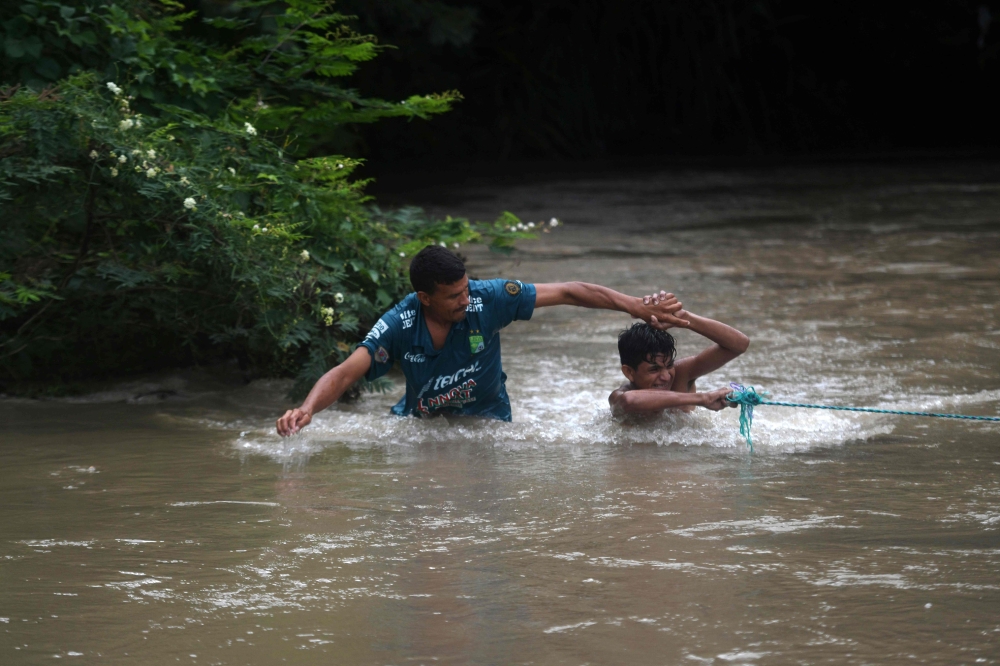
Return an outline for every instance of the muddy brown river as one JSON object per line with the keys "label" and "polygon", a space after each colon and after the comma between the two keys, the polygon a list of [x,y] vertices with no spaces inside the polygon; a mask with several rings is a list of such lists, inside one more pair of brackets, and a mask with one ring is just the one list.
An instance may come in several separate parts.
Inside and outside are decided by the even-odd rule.
{"label": "muddy brown river", "polygon": [[[0,399],[0,664],[192,664],[987,664],[1000,662],[1000,424],[760,406],[755,414],[753,455],[739,436],[738,413],[701,410],[625,427],[611,419],[606,396],[620,381],[615,338],[628,316],[569,308],[544,309],[502,333],[514,422],[398,419],[387,412],[403,391],[400,374],[394,391],[328,410],[300,435],[281,441],[272,422],[287,406],[284,381],[239,384],[195,370],[104,387],[72,400]],[[533,281],[587,280],[637,295],[661,288],[676,292],[689,310],[731,323],[752,337],[750,352],[701,382],[702,389],[744,383],[784,401],[1000,416],[1000,164],[950,162],[908,165],[839,164],[760,169],[702,169],[554,176],[500,184],[483,180],[407,196],[438,211],[490,217],[507,208],[529,222],[558,217],[567,224],[508,258],[467,247],[471,274]],[[699,337],[677,332],[680,353],[700,350]]]}

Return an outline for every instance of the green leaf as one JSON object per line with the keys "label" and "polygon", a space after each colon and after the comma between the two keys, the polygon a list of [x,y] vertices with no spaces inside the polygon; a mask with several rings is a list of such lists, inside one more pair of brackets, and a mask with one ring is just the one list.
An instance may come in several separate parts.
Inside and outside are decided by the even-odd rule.
{"label": "green leaf", "polygon": [[22,40],[7,38],[4,44],[6,53],[8,57],[16,59],[23,57],[25,54],[25,47]]}
{"label": "green leaf", "polygon": [[53,81],[59,78],[62,70],[57,62],[50,58],[42,58],[35,64],[35,71],[40,75],[49,80]]}

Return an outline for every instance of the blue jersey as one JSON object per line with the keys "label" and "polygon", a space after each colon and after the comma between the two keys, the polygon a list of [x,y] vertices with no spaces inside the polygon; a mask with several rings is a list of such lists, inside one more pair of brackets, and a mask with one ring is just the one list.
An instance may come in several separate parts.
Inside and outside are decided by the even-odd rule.
{"label": "blue jersey", "polygon": [[440,411],[444,413],[483,416],[506,421],[511,421],[511,409],[501,362],[500,330],[513,321],[530,319],[535,306],[536,294],[534,285],[503,279],[469,281],[469,303],[465,320],[453,324],[442,349],[435,350],[425,321],[423,306],[413,292],[378,320],[361,345],[368,349],[372,359],[366,378],[371,381],[383,375],[398,361],[406,378],[406,395],[391,411],[398,415],[425,415]]}

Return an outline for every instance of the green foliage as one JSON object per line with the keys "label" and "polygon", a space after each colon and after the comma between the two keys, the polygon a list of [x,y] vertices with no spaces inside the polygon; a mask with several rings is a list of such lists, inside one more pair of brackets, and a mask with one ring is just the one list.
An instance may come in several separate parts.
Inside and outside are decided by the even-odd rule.
{"label": "green foliage", "polygon": [[268,0],[244,0],[217,6],[227,14],[209,17],[200,12],[185,12],[177,0],[120,0],[116,2],[78,2],[71,5],[51,0],[32,0],[0,6],[0,46],[8,56],[0,61],[3,82],[20,83],[38,89],[81,71],[92,71],[110,81],[128,80],[138,110],[151,114],[157,104],[168,104],[214,116],[227,115],[234,121],[252,115],[259,129],[278,135],[286,152],[307,153],[318,144],[336,143],[336,126],[370,122],[389,117],[424,118],[446,111],[461,97],[457,92],[411,96],[399,102],[367,98],[338,81],[356,72],[359,64],[372,60],[382,50],[373,37],[354,33],[330,0],[288,0],[280,5]]}
{"label": "green foliage", "polygon": [[[0,380],[66,382],[168,366],[236,358],[248,374],[296,376],[299,393],[332,365],[343,360],[371,321],[407,291],[403,260],[428,243],[487,242],[501,251],[528,234],[509,213],[492,225],[459,219],[431,220],[413,208],[387,214],[371,206],[360,180],[351,178],[360,161],[345,156],[309,154],[308,137],[320,127],[370,121],[390,116],[425,117],[448,109],[456,94],[414,97],[397,103],[366,99],[333,83],[379,52],[371,39],[351,33],[327,1],[291,0],[280,7],[262,2],[243,2],[236,17],[210,17],[197,26],[212,33],[242,31],[237,37],[206,39],[190,28],[200,15],[175,11],[177,3],[140,2],[67,7],[54,2],[27,2],[3,24],[7,83],[20,82],[0,94]],[[92,65],[49,85],[39,84],[38,77],[57,71],[69,73],[73,59]]]}

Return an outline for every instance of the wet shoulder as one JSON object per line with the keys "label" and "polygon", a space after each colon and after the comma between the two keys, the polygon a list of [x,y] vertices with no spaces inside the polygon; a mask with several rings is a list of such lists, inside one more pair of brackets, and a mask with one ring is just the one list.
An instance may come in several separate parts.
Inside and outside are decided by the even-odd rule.
{"label": "wet shoulder", "polygon": [[481,303],[486,306],[494,304],[504,304],[511,299],[520,296],[525,289],[525,284],[519,280],[514,280],[503,278],[484,280],[470,280],[469,284],[470,302],[475,303]]}
{"label": "wet shoulder", "polygon": [[608,397],[608,400],[612,410],[612,414],[617,418],[624,414],[620,407],[621,396],[625,393],[635,387],[629,382],[625,382],[611,392]]}
{"label": "wet shoulder", "polygon": [[391,344],[395,342],[402,343],[406,333],[413,327],[418,312],[419,302],[414,292],[405,297],[396,305],[383,314],[375,323],[371,331],[366,338]]}
{"label": "wet shoulder", "polygon": [[[415,293],[410,293],[405,297],[396,305],[384,314],[381,319],[391,327],[403,329],[408,328],[412,325],[412,320],[415,319],[420,303]],[[408,320],[410,325],[404,325]]]}
{"label": "wet shoulder", "polygon": [[496,301],[496,289],[494,284],[497,280],[469,280],[469,305],[467,309],[469,313],[482,313],[489,310]]}

